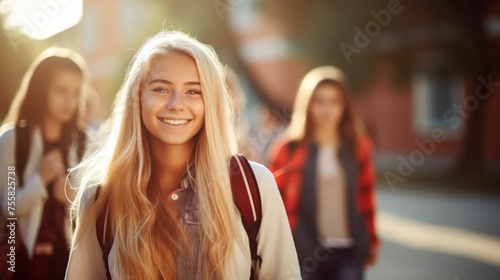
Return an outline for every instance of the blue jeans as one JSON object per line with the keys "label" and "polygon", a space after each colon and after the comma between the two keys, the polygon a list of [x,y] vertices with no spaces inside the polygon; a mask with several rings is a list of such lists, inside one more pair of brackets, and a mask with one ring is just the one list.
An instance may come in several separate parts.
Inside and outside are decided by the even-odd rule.
{"label": "blue jeans", "polygon": [[323,250],[321,253],[315,254],[315,257],[308,257],[301,260],[301,272],[304,280],[362,280],[364,277],[364,271],[363,264],[359,263],[355,258],[354,249],[350,248],[334,248],[336,249]]}

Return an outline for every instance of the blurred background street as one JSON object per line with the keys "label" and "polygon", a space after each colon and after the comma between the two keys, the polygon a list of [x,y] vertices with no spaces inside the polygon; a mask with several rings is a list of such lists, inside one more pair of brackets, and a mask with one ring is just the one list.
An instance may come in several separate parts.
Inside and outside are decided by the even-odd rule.
{"label": "blurred background street", "polygon": [[445,279],[449,280],[476,279],[500,279],[500,226],[498,215],[500,208],[500,197],[499,193],[483,192],[472,192],[462,189],[456,189],[453,185],[431,186],[422,182],[411,182],[393,191],[385,184],[381,182],[378,186],[379,232],[382,239],[382,245],[378,265],[368,271],[368,279],[378,280],[387,279]]}
{"label": "blurred background street", "polygon": [[214,47],[222,62],[234,71],[233,87],[239,101],[241,145],[246,156],[255,161],[266,163],[268,147],[289,123],[294,98],[301,80],[311,68],[332,64],[345,72],[353,93],[352,100],[374,144],[377,175],[377,229],[382,241],[377,264],[366,273],[369,280],[500,280],[500,82],[500,1],[488,0],[411,1],[381,0],[372,1],[324,0],[211,0],[207,1],[135,0],[0,0],[0,19],[3,23],[0,34],[0,120],[6,115],[24,74],[34,57],[47,47],[56,45],[77,50],[88,62],[91,80],[87,103],[87,123],[96,130],[109,115],[114,97],[122,83],[127,65],[144,39],[163,29],[183,31]]}

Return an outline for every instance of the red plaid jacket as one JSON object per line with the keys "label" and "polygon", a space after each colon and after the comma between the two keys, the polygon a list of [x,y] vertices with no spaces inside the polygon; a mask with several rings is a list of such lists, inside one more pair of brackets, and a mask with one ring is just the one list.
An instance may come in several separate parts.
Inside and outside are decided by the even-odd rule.
{"label": "red plaid jacket", "polygon": [[[305,141],[298,143],[291,154],[289,148],[290,142],[283,141],[278,143],[271,149],[270,166],[270,170],[274,173],[277,184],[282,196],[292,231],[296,228],[298,217],[298,210],[300,203],[300,196],[302,184],[302,171],[308,155],[308,147]],[[379,240],[376,234],[375,223],[375,194],[374,189],[375,175],[373,163],[371,158],[372,150],[371,140],[367,137],[362,137],[357,151],[357,159],[359,166],[359,173],[357,179],[358,183],[356,193],[357,207],[365,222],[370,235],[370,248],[372,252],[379,247]]]}

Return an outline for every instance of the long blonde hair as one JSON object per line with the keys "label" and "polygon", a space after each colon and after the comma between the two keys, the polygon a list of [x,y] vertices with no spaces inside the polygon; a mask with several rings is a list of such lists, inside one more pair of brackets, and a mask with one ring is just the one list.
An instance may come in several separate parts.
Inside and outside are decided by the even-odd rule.
{"label": "long blonde hair", "polygon": [[[234,268],[237,263],[234,253],[237,246],[241,246],[243,252],[248,252],[243,247],[244,242],[239,230],[239,224],[232,196],[228,171],[229,159],[236,149],[233,127],[233,114],[229,105],[230,100],[224,81],[224,69],[220,63],[214,50],[181,32],[173,31],[163,31],[148,39],[138,51],[128,67],[124,83],[116,98],[112,116],[112,130],[96,150],[91,154],[76,168],[84,174],[73,210],[79,209],[79,205],[86,187],[98,185],[102,187],[100,197],[94,202],[93,198],[77,219],[77,226],[72,245],[72,250],[77,246],[83,235],[96,233],[92,230],[100,213],[109,209],[108,218],[111,222],[116,248],[114,275],[119,279],[131,278],[138,279],[175,279],[176,256],[182,249],[183,244],[178,244],[180,234],[185,246],[189,246],[175,218],[169,215],[158,195],[154,195],[149,187],[152,173],[151,157],[147,139],[148,135],[141,119],[139,92],[154,58],[170,52],[177,52],[189,55],[195,60],[199,73],[205,109],[205,123],[197,138],[197,142],[193,152],[196,186],[195,190],[199,200],[201,225],[205,236],[201,250],[207,263],[207,273],[203,277],[209,279],[236,279]],[[249,253],[245,253],[246,258],[251,262]]]}

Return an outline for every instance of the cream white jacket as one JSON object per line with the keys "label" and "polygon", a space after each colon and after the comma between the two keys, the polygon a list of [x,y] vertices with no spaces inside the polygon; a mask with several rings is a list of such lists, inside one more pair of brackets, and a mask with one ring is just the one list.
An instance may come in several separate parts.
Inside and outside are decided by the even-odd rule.
{"label": "cream white jacket", "polygon": [[[250,162],[252,168],[258,183],[262,202],[262,221],[257,239],[258,243],[258,253],[262,258],[262,264],[260,269],[257,273],[257,278],[265,280],[300,279],[300,271],[294,243],[282,200],[272,173],[264,166],[254,162]],[[82,238],[70,256],[66,275],[66,279],[72,280],[89,279],[95,280],[106,279],[106,271],[101,249],[98,242],[95,227],[88,230],[91,234]],[[245,260],[244,253],[236,246],[235,256],[238,260],[238,279],[249,279],[251,264]],[[80,207],[80,213],[87,203],[94,198],[96,187],[86,189]],[[113,279],[115,243],[111,249],[108,259],[110,272]],[[243,225],[240,221],[240,231],[246,243],[246,247],[249,253],[248,239]]]}
{"label": "cream white jacket", "polygon": [[[20,186],[16,184],[15,216],[17,217],[17,223],[18,230],[31,258],[33,253],[42,218],[44,202],[48,199],[48,193],[38,171],[43,155],[43,144],[42,135],[40,129],[36,127],[31,138],[30,151],[25,168],[24,175],[24,185]],[[8,212],[7,196],[8,186],[8,167],[14,165],[15,167],[15,145],[16,139],[15,130],[12,124],[7,124],[0,128],[0,191],[1,217],[5,222]],[[68,166],[72,167],[77,164],[78,159],[76,145],[73,145],[68,154]],[[71,231],[68,212],[66,227],[65,226],[66,242],[69,247],[71,238]],[[71,185],[76,187],[76,182],[74,178],[70,178]],[[18,174],[16,169],[16,182],[19,182]]]}

